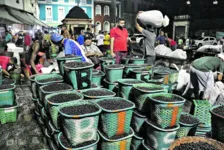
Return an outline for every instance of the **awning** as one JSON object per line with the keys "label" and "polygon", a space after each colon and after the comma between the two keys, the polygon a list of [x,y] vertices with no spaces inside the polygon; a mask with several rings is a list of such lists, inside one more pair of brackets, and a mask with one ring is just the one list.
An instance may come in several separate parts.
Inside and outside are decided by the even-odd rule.
{"label": "awning", "polygon": [[28,13],[26,13],[29,18],[31,19],[34,24],[32,25],[38,25],[46,27],[47,27],[49,26],[38,19],[34,16]]}
{"label": "awning", "polygon": [[6,9],[4,8],[0,8],[0,23],[5,24],[10,24],[15,23],[22,24],[22,22],[21,22],[17,19],[10,15]]}
{"label": "awning", "polygon": [[26,13],[21,12],[21,11],[9,8],[7,9],[10,14],[17,19],[23,23],[21,24],[33,25],[33,24],[32,20],[30,20]]}

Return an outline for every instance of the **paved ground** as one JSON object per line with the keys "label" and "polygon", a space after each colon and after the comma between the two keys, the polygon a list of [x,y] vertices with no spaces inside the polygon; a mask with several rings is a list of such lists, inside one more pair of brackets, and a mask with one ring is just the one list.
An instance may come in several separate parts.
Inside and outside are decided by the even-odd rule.
{"label": "paved ground", "polygon": [[18,111],[18,118],[16,122],[15,123],[11,123],[5,124],[4,125],[0,124],[0,150],[39,150],[48,149],[48,148],[45,137],[43,135],[39,126],[36,121],[34,117],[33,108],[34,110],[34,105],[32,101],[30,88],[29,87],[29,83],[27,83],[23,85],[22,86],[18,85],[15,91],[15,92],[18,96],[17,102],[19,106]]}

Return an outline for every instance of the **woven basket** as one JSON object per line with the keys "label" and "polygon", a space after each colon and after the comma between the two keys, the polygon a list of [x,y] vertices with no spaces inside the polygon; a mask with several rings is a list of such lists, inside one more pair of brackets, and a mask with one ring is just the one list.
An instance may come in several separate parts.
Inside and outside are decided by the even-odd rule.
{"label": "woven basket", "polygon": [[135,134],[134,135],[131,142],[131,150],[141,150],[142,146],[141,143],[142,145],[143,138],[138,136]]}
{"label": "woven basket", "polygon": [[147,145],[146,144],[144,140],[143,139],[142,144],[141,150],[155,150]]}
{"label": "woven basket", "polygon": [[100,74],[93,74],[92,77],[91,83],[98,85],[96,86],[101,86],[101,83],[102,79],[105,75],[106,74],[101,71],[99,73]]}
{"label": "woven basket", "polygon": [[92,105],[99,109],[98,110],[97,112],[81,115],[68,115],[61,112],[61,109],[59,110],[61,122],[62,129],[69,142],[74,146],[90,141],[94,141],[97,140],[97,131],[99,120],[99,115],[101,112],[101,108],[97,105],[91,102],[87,101],[76,101],[70,104],[68,103],[65,104],[69,107],[72,106],[88,105]]}
{"label": "woven basket", "polygon": [[146,145],[151,147],[157,150],[168,149],[173,141],[175,140],[177,130],[179,129],[179,125],[173,128],[167,129],[163,129],[158,127],[154,125],[148,120],[146,122],[146,131],[145,143]]}
{"label": "woven basket", "polygon": [[47,125],[49,121],[49,117],[48,117],[44,108],[43,107],[40,114],[45,126],[47,126]]}
{"label": "woven basket", "polygon": [[40,126],[41,128],[43,126],[44,128],[44,122],[42,118],[40,117],[42,116],[37,116],[36,120],[37,118],[37,122]]}
{"label": "woven basket", "polygon": [[124,77],[126,77],[127,78],[131,76],[130,74],[131,72],[132,71],[137,68],[141,68],[143,67],[139,65],[127,64],[126,66],[125,64],[124,73]]}
{"label": "woven basket", "polygon": [[[162,93],[166,91],[163,90],[163,87],[159,85],[146,83],[140,83],[142,84],[137,84],[133,85],[132,94],[133,92],[133,97],[132,101],[135,103],[136,107],[136,109],[140,112],[144,114],[146,114],[149,110],[145,104],[145,102],[148,96],[148,94],[158,93]],[[147,90],[149,91],[140,89],[137,87],[146,87],[151,88],[153,89],[151,90]],[[160,88],[161,88],[161,90],[157,90]],[[154,87],[155,90],[153,90]]]}
{"label": "woven basket", "polygon": [[[16,80],[12,79],[9,79],[14,81],[9,85],[16,85]],[[3,79],[3,83],[4,85],[4,80],[6,79]]]}
{"label": "woven basket", "polygon": [[0,120],[1,124],[9,123],[12,122],[16,122],[17,118],[17,107],[18,107],[16,103],[16,101],[13,105],[13,106],[8,107],[4,108],[0,108]]}
{"label": "woven basket", "polygon": [[[102,88],[94,89],[96,88],[92,89],[94,88],[90,89],[82,90],[80,91],[84,97],[84,99],[88,100],[93,99],[100,99],[108,97],[113,97],[117,94],[107,89]],[[85,92],[93,90],[96,91],[94,90],[101,91],[106,91],[111,92],[111,95],[99,96],[89,96],[85,94]]]}
{"label": "woven basket", "polygon": [[[47,109],[50,115],[50,118],[53,124],[56,129],[59,129],[58,120],[59,111],[60,107],[64,107],[65,104],[68,103],[71,104],[71,102],[74,102],[72,101],[66,102],[64,103],[52,103],[49,99],[54,96],[56,96],[60,94],[75,94],[79,96],[81,98],[77,99],[79,100],[83,100],[84,96],[79,93],[75,91],[70,91],[68,92],[62,92],[58,93],[50,94],[45,97],[46,99],[47,105]],[[78,101],[77,100],[76,98],[74,101]],[[62,104],[63,104],[64,104],[63,106]]]}
{"label": "woven basket", "polygon": [[[61,90],[49,92],[44,90],[44,88],[50,85],[49,83],[49,85],[45,85],[40,87],[39,90],[41,93],[41,97],[39,98],[41,103],[44,104],[45,109],[48,110],[47,106],[47,102],[45,98],[47,95],[55,93],[59,93],[67,91],[72,91],[73,89],[73,87],[69,85],[67,85],[71,88],[65,90]],[[65,83],[59,83],[58,86],[63,85],[63,84],[66,85],[68,84]]]}
{"label": "woven basket", "polygon": [[106,80],[106,79],[102,80],[104,81],[104,87],[112,91],[115,89],[118,84],[116,83],[112,83]]}
{"label": "woven basket", "polygon": [[131,58],[129,61],[130,64],[144,64],[145,63],[145,59],[141,58]]}
{"label": "woven basket", "polygon": [[65,64],[64,68],[66,76],[70,79],[71,84],[72,84],[74,89],[79,90],[83,89],[87,89],[91,87],[92,71],[94,64],[91,64],[91,65],[84,67],[79,67],[73,68],[67,67]]}
{"label": "woven basket", "polygon": [[208,102],[210,101],[202,100],[193,100],[193,115],[199,119],[202,124],[198,125],[201,127],[211,127],[211,117],[210,110],[212,107],[210,103]]}
{"label": "woven basket", "polygon": [[[130,131],[130,127],[133,111],[135,104],[129,101],[127,102],[132,103],[132,106],[128,108],[117,110],[108,110],[101,107],[102,108],[102,112],[100,116],[101,121],[99,122],[100,126],[100,130],[109,138],[119,135],[128,134]],[[100,99],[95,101],[96,103],[107,100],[109,98],[104,98],[106,99]],[[120,98],[116,97],[111,98],[109,99],[118,100],[128,100]]]}
{"label": "woven basket", "polygon": [[132,129],[130,129],[129,135],[128,135],[125,137],[113,140],[112,140],[104,135],[103,133],[99,131],[100,132],[98,132],[101,138],[101,140],[99,144],[99,149],[102,150],[130,150],[132,137],[134,136],[134,133]]}
{"label": "woven basket", "polygon": [[101,68],[103,72],[105,72],[105,68],[108,64],[109,65],[115,64],[115,59],[113,58],[107,58],[107,60],[105,60],[105,57],[100,57],[102,58],[99,58],[101,64]]}
{"label": "woven basket", "polygon": [[56,144],[53,139],[48,139],[47,142],[48,140],[48,145],[50,150],[58,150],[58,146]]}
{"label": "woven basket", "polygon": [[[187,136],[195,136],[196,130],[199,123],[193,124],[187,124],[180,122],[179,121],[180,127],[177,132],[176,137],[177,138],[181,138]],[[182,113],[182,114],[192,116],[190,117],[197,118],[192,115],[186,113]]]}
{"label": "woven basket", "polygon": [[192,143],[203,142],[207,143],[211,145],[215,148],[219,150],[223,150],[224,146],[224,144],[219,142],[212,139],[200,137],[192,137],[188,136],[190,137],[184,137],[177,140],[173,142],[169,149],[170,150],[174,150],[175,148],[176,147],[182,144],[188,143]]}
{"label": "woven basket", "polygon": [[7,105],[13,105],[15,99],[14,92],[15,87],[16,88],[15,84],[14,86],[11,87],[13,88],[4,89],[0,90],[0,106]]}
{"label": "woven basket", "polygon": [[69,148],[63,145],[65,144],[60,140],[61,138],[62,135],[63,137],[62,131],[60,134],[59,132],[58,139],[60,145],[59,149],[60,147],[60,150],[97,150],[97,148],[99,140],[100,139],[98,134],[96,134],[96,139],[94,143],[90,145],[82,147],[74,147],[76,148],[69,147]]}
{"label": "woven basket", "polygon": [[50,119],[47,125],[47,127],[51,136],[54,136],[55,134],[59,134],[60,132],[61,131],[56,129]]}
{"label": "woven basket", "polygon": [[142,70],[145,68],[142,69],[135,69],[130,72],[132,78],[133,78],[147,82],[151,77],[151,75],[148,69],[148,71]]}
{"label": "woven basket", "polygon": [[31,87],[32,97],[35,99],[37,99],[37,95],[38,93],[36,85],[35,78],[37,76],[39,76],[39,74],[35,74],[37,75],[33,75],[29,77],[29,79],[31,83]]}
{"label": "woven basket", "polygon": [[210,110],[212,119],[211,122],[212,120],[212,138],[222,142],[224,143],[224,117],[214,113],[212,110],[215,110],[213,109],[217,108],[221,106],[216,106],[214,107]]}
{"label": "woven basket", "polygon": [[105,70],[106,74],[106,80],[112,83],[118,80],[118,79],[122,79],[123,78],[123,74],[124,66],[122,66],[119,68],[108,68],[108,66],[106,66],[106,72]]}
{"label": "woven basket", "polygon": [[[179,124],[179,121],[182,110],[185,100],[185,99],[177,95],[166,93],[156,93],[154,94],[149,94],[149,95],[146,101],[146,105],[147,105],[150,112],[147,113],[147,118],[161,128],[168,128],[176,126]],[[165,102],[158,99],[153,98],[158,96],[163,97],[172,98],[172,97],[180,99],[179,101],[171,102]]]}
{"label": "woven basket", "polygon": [[132,119],[131,122],[131,126],[134,131],[137,135],[144,135],[139,131],[142,131],[141,128],[145,121],[146,120],[146,116],[145,116],[141,114],[135,110],[133,113]]}
{"label": "woven basket", "polygon": [[129,98],[131,90],[132,89],[134,84],[126,83],[124,83],[128,81],[132,81],[134,82],[136,81],[139,82],[135,84],[143,83],[145,82],[140,80],[134,79],[119,79],[121,80],[117,80],[119,89],[119,96],[123,98],[129,99],[130,97]]}
{"label": "woven basket", "polygon": [[37,111],[40,115],[41,113],[42,108],[44,108],[44,107],[42,103],[41,103],[39,99],[37,99],[37,104],[38,108],[37,106]]}
{"label": "woven basket", "polygon": [[63,76],[64,74],[64,65],[66,62],[67,61],[74,61],[81,62],[82,57],[78,56],[74,57],[67,57],[69,58],[64,57],[60,57],[56,58],[58,65],[59,70],[61,75]]}
{"label": "woven basket", "polygon": [[[40,87],[44,85],[47,85],[53,83],[58,83],[63,82],[62,76],[58,74],[53,73],[53,74],[40,75],[40,76],[35,77],[36,86],[37,94],[37,98],[41,98],[42,97],[41,94]],[[38,82],[41,80],[45,79],[49,79],[52,78],[57,78],[60,80],[46,82],[44,83]]]}

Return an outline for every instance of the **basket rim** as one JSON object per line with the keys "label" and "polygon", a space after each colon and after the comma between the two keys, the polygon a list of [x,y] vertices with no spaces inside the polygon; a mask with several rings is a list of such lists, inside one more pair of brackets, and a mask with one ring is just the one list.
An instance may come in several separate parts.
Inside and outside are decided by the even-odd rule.
{"label": "basket rim", "polygon": [[49,119],[48,124],[54,133],[53,134],[61,132],[59,131],[61,130],[57,130],[53,125]]}
{"label": "basket rim", "polygon": [[48,75],[46,76],[50,75],[48,76],[53,75],[55,78],[55,76],[59,78],[60,78],[60,80],[47,82],[43,83],[40,83],[38,80],[38,78],[42,77],[42,75],[39,75],[35,77],[35,82],[39,85],[44,85],[52,83],[58,83],[63,82],[63,77],[60,75],[56,73],[51,73],[53,74],[42,74],[44,75]]}
{"label": "basket rim", "polygon": [[148,150],[155,150],[145,144],[145,139],[144,141],[143,139],[142,144],[144,147],[145,148]]}
{"label": "basket rim", "polygon": [[50,139],[51,139],[51,136],[49,135],[49,131],[46,127],[44,133],[47,138]]}
{"label": "basket rim", "polygon": [[[111,62],[116,60],[114,58],[106,57],[100,57],[99,60],[103,62]],[[105,58],[109,58],[106,60],[102,60]],[[109,60],[108,61],[108,59],[109,59]]]}
{"label": "basket rim", "polygon": [[137,74],[138,73],[149,73],[150,75],[150,70],[145,71],[147,70],[141,71],[143,70],[136,70],[139,69],[145,69],[145,67],[140,67],[142,68],[138,68],[130,71]]}
{"label": "basket rim", "polygon": [[220,118],[224,119],[224,116],[222,116],[213,112],[213,110],[220,107],[224,107],[224,105],[217,105],[219,106],[215,106],[211,108],[210,109],[210,113],[215,116]]}
{"label": "basket rim", "polygon": [[[64,92],[64,91],[71,91],[71,90],[74,90],[73,87],[70,85],[62,82],[56,82],[57,84],[65,84],[68,85],[71,88],[66,90],[51,91],[51,92],[47,92],[45,90],[43,90],[43,88],[52,84],[43,85],[40,87],[41,92],[43,92],[44,94],[48,94],[48,93],[55,93],[55,92]],[[53,83],[52,83],[53,84]]]}
{"label": "basket rim", "polygon": [[[108,89],[104,88],[89,88],[91,89],[80,90],[80,94],[81,92],[85,99],[85,97],[88,98],[93,99],[104,98],[109,97],[113,97],[117,94],[116,93]],[[113,93],[112,95],[100,96],[89,96],[83,93],[83,92],[90,91],[91,90],[102,90],[107,91]]]}
{"label": "basket rim", "polygon": [[106,68],[104,69],[109,70],[120,70],[125,68],[125,66],[123,65],[118,66],[120,67],[114,68],[107,68],[111,65],[108,65],[104,67]]}
{"label": "basket rim", "polygon": [[[92,74],[92,77],[101,77],[105,76],[105,73],[101,71],[97,71],[99,72]],[[100,73],[101,73],[101,74],[100,75]]]}
{"label": "basket rim", "polygon": [[[66,91],[58,93],[53,93],[46,96],[45,98],[48,104],[55,106],[57,106],[64,103],[68,103],[67,102],[59,103],[54,103],[49,100],[51,97],[56,96],[60,94],[71,94],[69,93],[74,94],[75,94],[81,97],[79,98],[81,99],[76,99],[79,100],[83,100],[84,98],[84,96],[78,92],[74,90],[70,91]],[[72,101],[76,101],[77,100],[72,100]],[[71,101],[67,101],[70,102],[71,102]]]}
{"label": "basket rim", "polygon": [[139,140],[143,140],[144,138],[137,135],[136,134],[135,132],[134,134],[133,138],[134,137]]}
{"label": "basket rim", "polygon": [[83,57],[79,56],[76,56],[72,57],[64,58],[66,57],[60,57],[56,58],[57,62],[59,60],[60,61],[73,60],[81,59]]}
{"label": "basket rim", "polygon": [[105,138],[105,134],[104,136],[103,134],[99,129],[98,132],[101,138],[103,138],[105,141],[110,142],[117,142],[128,139],[134,136],[134,132],[132,128],[130,126],[130,131],[132,132],[128,133],[130,134],[125,137],[124,137],[117,139],[110,139],[106,137]]}
{"label": "basket rim", "polygon": [[164,132],[170,132],[177,131],[180,127],[180,125],[179,124],[173,127],[174,128],[166,129],[160,128],[155,125],[152,124],[152,122],[151,124],[147,118],[145,122],[152,127],[157,130]]}
{"label": "basket rim", "polygon": [[65,65],[64,66],[65,69],[74,70],[79,70],[84,69],[91,68],[95,65],[93,63],[89,63],[90,65],[84,67],[80,67],[72,68]]}
{"label": "basket rim", "polygon": [[137,64],[127,64],[123,67],[128,68],[137,68],[138,69],[143,67]]}
{"label": "basket rim", "polygon": [[[145,83],[144,81],[136,79],[127,78],[125,79],[118,79],[117,82],[122,85],[132,86],[136,84]],[[128,83],[125,83],[125,81],[138,81],[141,83],[136,83],[132,84]]]}
{"label": "basket rim", "polygon": [[105,79],[107,78],[103,79],[104,82],[111,85],[118,85],[118,83],[116,82],[110,82]]}
{"label": "basket rim", "polygon": [[[9,110],[14,109],[19,107],[17,101],[15,100],[12,106],[11,106],[4,108],[0,108],[0,111]],[[17,98],[16,97],[16,99],[17,99]]]}
{"label": "basket rim", "polygon": [[132,106],[128,108],[121,109],[115,110],[108,110],[102,107],[98,104],[98,102],[103,101],[106,99],[109,99],[107,98],[97,99],[93,102],[96,104],[102,109],[102,111],[109,113],[116,113],[124,111],[130,110],[135,108],[135,104],[132,102],[124,98],[118,97],[110,97],[111,99],[116,100],[123,100],[121,101],[125,100],[125,101],[130,103],[134,106]]}
{"label": "basket rim", "polygon": [[[169,104],[178,104],[183,103],[187,100],[185,99],[184,98],[180,96],[175,94],[168,93],[162,92],[164,93],[158,93],[148,94],[148,98],[146,98],[151,100],[149,101],[153,101],[158,103]],[[161,101],[153,98],[153,96],[159,95],[157,94],[166,95],[170,95],[183,99],[180,101],[174,101],[172,102],[173,101],[169,102]]]}
{"label": "basket rim", "polygon": [[180,144],[189,143],[186,141],[194,142],[192,143],[203,141],[201,142],[206,142],[211,145],[214,146],[219,149],[224,147],[224,144],[213,139],[209,138],[200,137],[190,136],[186,136],[188,137],[183,137],[179,139],[176,140],[171,144],[169,149],[172,150],[177,146],[179,146]]}
{"label": "basket rim", "polygon": [[139,117],[147,119],[146,118],[146,116],[141,114],[136,110],[134,110],[133,113]]}
{"label": "basket rim", "polygon": [[130,58],[130,60],[147,60],[144,58]]}
{"label": "basket rim", "polygon": [[[184,126],[191,127],[195,126],[200,124],[200,120],[198,118],[199,123],[189,124],[184,123],[180,121],[179,120],[179,124]],[[196,118],[196,117],[188,113],[186,113],[182,112],[180,116],[181,118],[181,115],[188,115],[194,118]]]}
{"label": "basket rim", "polygon": [[[95,116],[93,115],[98,115],[100,114],[102,110],[101,107],[100,107],[96,104],[94,102],[88,101],[78,100],[80,101],[74,101],[72,106],[76,106],[83,105],[87,104],[97,106],[95,107],[99,109],[95,112],[81,115],[68,115],[62,112],[61,113],[61,109],[68,107],[70,106],[61,107],[59,110],[60,115],[62,115],[64,117],[69,118],[78,119],[86,117]],[[75,104],[77,105],[74,105]]]}
{"label": "basket rim", "polygon": [[[95,143],[94,141],[94,143],[83,147],[75,148],[75,150],[82,150],[93,146],[97,145],[100,139],[99,135],[97,133],[97,139]],[[74,148],[68,148],[63,145],[60,139],[60,137],[61,137],[63,133],[61,131],[58,135],[57,139],[58,139],[60,146],[61,146],[65,149],[73,150],[72,149]]]}
{"label": "basket rim", "polygon": [[[138,84],[134,84],[133,87],[133,88],[142,92],[161,92],[159,91],[164,92],[164,88],[160,85],[149,83],[142,83]],[[140,89],[137,87],[151,87],[149,86],[154,86],[162,89],[160,90],[155,90],[149,91]]]}
{"label": "basket rim", "polygon": [[3,89],[0,90],[0,92],[6,91],[13,90],[16,88],[16,85],[14,85],[8,84],[14,87],[11,88]]}
{"label": "basket rim", "polygon": [[[8,85],[15,85],[16,84],[16,80],[14,79],[10,79],[13,80],[13,83],[12,83]],[[5,80],[4,78],[3,81]]]}

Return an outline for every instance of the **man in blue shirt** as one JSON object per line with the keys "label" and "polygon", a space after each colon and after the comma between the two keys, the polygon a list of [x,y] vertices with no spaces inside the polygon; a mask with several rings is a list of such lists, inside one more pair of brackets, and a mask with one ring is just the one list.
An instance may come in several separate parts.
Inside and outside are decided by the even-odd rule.
{"label": "man in blue shirt", "polygon": [[81,30],[81,34],[79,35],[77,40],[80,45],[83,45],[84,43],[84,30]]}
{"label": "man in blue shirt", "polygon": [[164,36],[164,32],[162,31],[160,31],[160,34],[158,38],[157,39],[157,43],[160,44],[164,44],[165,46],[166,42],[166,37]]}
{"label": "man in blue shirt", "polygon": [[64,49],[65,55],[73,55],[80,56],[82,57],[82,61],[84,62],[88,61],[87,57],[86,57],[84,52],[79,44],[80,43],[78,43],[75,41],[71,39],[63,38],[64,37],[59,34],[55,33],[54,32],[51,36],[51,40],[54,44],[60,46],[58,45],[63,45]]}

